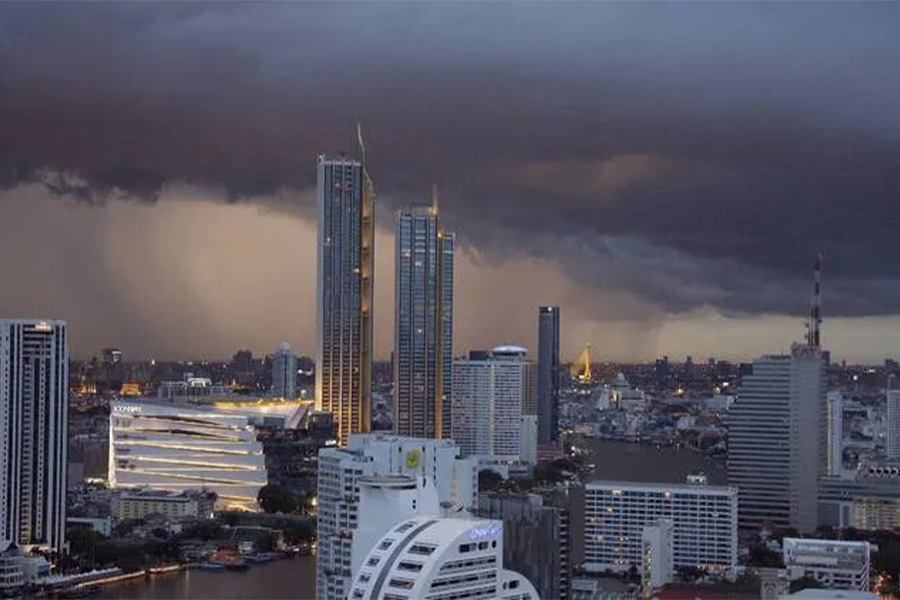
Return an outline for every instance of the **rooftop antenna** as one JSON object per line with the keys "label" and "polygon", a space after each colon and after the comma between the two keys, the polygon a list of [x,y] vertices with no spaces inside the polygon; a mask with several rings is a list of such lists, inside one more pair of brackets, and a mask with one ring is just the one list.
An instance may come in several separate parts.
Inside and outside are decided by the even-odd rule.
{"label": "rooftop antenna", "polygon": [[361,126],[361,122],[357,122],[356,128],[357,136],[358,149],[360,154],[360,160],[364,167],[365,165],[365,148]]}
{"label": "rooftop antenna", "polygon": [[821,347],[821,334],[820,330],[821,326],[821,272],[824,253],[819,251],[816,258],[814,269],[814,289],[810,311],[810,316],[808,324],[807,341],[808,347],[817,349]]}
{"label": "rooftop antenna", "polygon": [[438,207],[439,203],[438,198],[438,187],[436,183],[432,183],[432,192],[431,211],[433,215],[438,215]]}

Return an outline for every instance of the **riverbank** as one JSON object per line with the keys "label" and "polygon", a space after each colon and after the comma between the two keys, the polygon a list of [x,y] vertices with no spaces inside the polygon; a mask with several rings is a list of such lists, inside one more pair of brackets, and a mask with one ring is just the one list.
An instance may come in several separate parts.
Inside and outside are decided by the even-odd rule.
{"label": "riverbank", "polygon": [[299,556],[295,558],[255,564],[246,571],[208,571],[197,569],[184,569],[156,575],[150,578],[140,578],[104,586],[93,598],[108,600],[173,600],[190,599],[245,600],[249,598],[263,598],[278,600],[315,598],[315,556]]}

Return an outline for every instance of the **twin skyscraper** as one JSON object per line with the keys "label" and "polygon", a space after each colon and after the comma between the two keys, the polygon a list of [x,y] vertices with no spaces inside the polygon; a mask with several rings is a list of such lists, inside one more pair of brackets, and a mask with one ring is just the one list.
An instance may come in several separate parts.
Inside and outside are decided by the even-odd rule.
{"label": "twin skyscraper", "polygon": [[[344,446],[350,433],[366,432],[370,429],[373,344],[374,253],[374,187],[366,169],[364,147],[360,135],[358,159],[318,157],[317,171],[318,220],[316,397],[317,407],[332,413],[339,443]],[[395,427],[401,435],[434,438],[449,437],[452,360],[454,245],[456,237],[440,228],[436,189],[430,205],[402,210],[397,214],[395,284],[394,415]]]}
{"label": "twin skyscraper", "polygon": [[[332,412],[338,443],[344,447],[350,434],[370,431],[372,389],[374,270],[374,186],[366,168],[364,144],[359,134],[357,158],[319,156],[317,167],[317,203],[318,207],[316,401],[317,409]],[[451,425],[454,268],[455,235],[444,230],[440,225],[437,189],[433,189],[431,204],[398,210],[396,217],[395,248],[395,316],[393,368],[395,432],[406,437],[449,438]],[[559,308],[541,307],[539,319],[539,443],[546,444],[555,441],[559,383]]]}

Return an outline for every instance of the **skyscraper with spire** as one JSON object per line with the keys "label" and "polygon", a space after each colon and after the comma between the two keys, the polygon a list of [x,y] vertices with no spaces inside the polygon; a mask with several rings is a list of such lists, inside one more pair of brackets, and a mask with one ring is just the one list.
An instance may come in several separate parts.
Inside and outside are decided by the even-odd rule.
{"label": "skyscraper with spire", "polygon": [[318,156],[317,169],[318,240],[317,247],[317,320],[316,409],[332,412],[338,442],[345,446],[350,433],[369,432],[371,421],[371,387],[373,347],[374,209],[374,189],[365,166],[365,147],[358,127],[358,158]]}
{"label": "skyscraper with spire", "polygon": [[803,533],[813,533],[818,523],[818,477],[828,472],[826,381],[821,346],[821,253],[815,263],[814,290],[805,344],[794,343],[790,354],[762,356],[754,362],[752,374],[744,376],[734,404],[728,415],[728,484],[738,488],[739,527],[755,530],[765,523],[780,528],[794,527]]}
{"label": "skyscraper with spire", "polygon": [[437,192],[434,188],[431,206],[420,206],[398,210],[397,217],[395,264],[395,286],[394,414],[395,430],[399,435],[430,438],[449,438],[451,434],[452,336],[453,313],[454,235],[446,232],[440,227]]}

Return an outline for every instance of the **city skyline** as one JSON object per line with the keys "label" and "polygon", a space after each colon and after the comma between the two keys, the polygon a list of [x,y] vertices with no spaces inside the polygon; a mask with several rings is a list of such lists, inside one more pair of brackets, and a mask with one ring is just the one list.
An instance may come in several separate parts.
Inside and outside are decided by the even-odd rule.
{"label": "city skyline", "polygon": [[[648,6],[601,3],[594,5],[422,5],[409,10],[393,5],[199,4],[72,7],[8,3],[0,9],[0,89],[6,99],[0,109],[0,271],[17,284],[0,298],[0,315],[55,315],[70,321],[73,356],[87,356],[112,343],[132,357],[226,357],[243,346],[260,353],[286,340],[302,354],[313,354],[311,237],[315,238],[312,161],[318,153],[339,149],[357,119],[365,125],[379,184],[377,281],[390,282],[392,209],[424,200],[432,180],[443,189],[442,216],[458,238],[456,354],[503,339],[534,348],[531,313],[537,305],[558,304],[567,316],[561,335],[563,361],[589,341],[599,360],[648,360],[661,355],[749,359],[802,337],[796,321],[806,312],[810,257],[822,248],[828,256],[824,279],[825,344],[837,358],[873,363],[898,352],[890,332],[900,326],[900,268],[890,258],[900,250],[894,233],[899,91],[893,74],[898,12],[888,4]],[[392,345],[391,289],[376,299],[375,356],[386,360]],[[22,258],[37,222],[48,241]],[[502,31],[478,23],[507,23]]]}

